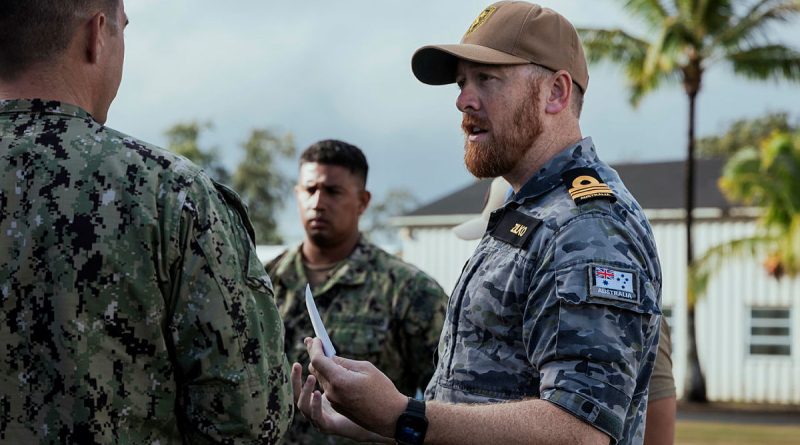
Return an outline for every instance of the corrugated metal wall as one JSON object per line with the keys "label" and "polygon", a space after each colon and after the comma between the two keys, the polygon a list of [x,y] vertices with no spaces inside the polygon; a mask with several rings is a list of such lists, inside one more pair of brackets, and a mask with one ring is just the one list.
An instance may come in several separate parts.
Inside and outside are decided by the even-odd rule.
{"label": "corrugated metal wall", "polygon": [[[706,377],[709,399],[714,401],[765,402],[783,404],[800,404],[800,280],[775,280],[765,273],[760,259],[728,259],[710,283],[707,294],[697,307],[699,353]],[[686,305],[684,297],[686,288],[684,227],[681,222],[654,222],[653,227],[662,263],[664,280],[662,306],[672,309],[673,351],[674,372],[679,393],[682,393],[686,364]],[[452,289],[467,258],[471,255],[477,241],[467,242],[457,239],[448,228],[414,228],[404,242],[403,255],[406,260],[416,265],[437,279],[447,292]],[[749,354],[749,316],[751,307],[791,308],[791,357],[758,356]],[[694,234],[697,252],[702,252],[712,245],[753,233],[755,227],[752,221],[706,221],[697,223]]]}

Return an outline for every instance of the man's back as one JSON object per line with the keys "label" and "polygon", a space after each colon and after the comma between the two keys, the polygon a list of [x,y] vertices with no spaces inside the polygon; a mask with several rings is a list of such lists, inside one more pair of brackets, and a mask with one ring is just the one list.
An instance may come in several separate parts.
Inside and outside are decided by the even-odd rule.
{"label": "man's back", "polygon": [[235,194],[213,183],[190,162],[99,125],[79,107],[48,101],[0,101],[0,254],[4,257],[0,270],[1,311],[0,316],[0,442],[29,443],[214,443],[225,438],[276,443],[288,425],[292,407],[287,380],[287,363],[282,352],[283,334],[268,278],[259,266],[246,230],[250,225]]}

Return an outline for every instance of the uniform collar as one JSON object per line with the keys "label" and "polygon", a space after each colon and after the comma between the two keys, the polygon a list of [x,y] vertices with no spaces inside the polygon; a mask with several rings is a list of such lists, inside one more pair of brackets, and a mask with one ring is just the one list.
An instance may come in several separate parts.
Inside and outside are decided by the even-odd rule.
{"label": "uniform collar", "polygon": [[[372,266],[370,262],[376,248],[361,235],[352,253],[335,268],[330,278],[314,291],[315,297],[322,295],[335,286],[340,285],[360,285],[366,282],[367,272]],[[307,281],[302,261],[302,242],[287,252],[287,260],[276,271],[275,275],[285,284],[294,283],[295,287],[304,287]]]}
{"label": "uniform collar", "polygon": [[17,113],[27,113],[50,114],[61,115],[83,119],[95,120],[87,111],[75,105],[51,100],[47,101],[40,99],[14,99],[10,100],[0,100],[0,114]]}
{"label": "uniform collar", "polygon": [[599,161],[591,138],[587,137],[576,143],[566,148],[549,161],[524,184],[520,190],[508,199],[520,205],[526,200],[543,194],[562,183],[561,174],[566,171],[575,168],[588,166]]}

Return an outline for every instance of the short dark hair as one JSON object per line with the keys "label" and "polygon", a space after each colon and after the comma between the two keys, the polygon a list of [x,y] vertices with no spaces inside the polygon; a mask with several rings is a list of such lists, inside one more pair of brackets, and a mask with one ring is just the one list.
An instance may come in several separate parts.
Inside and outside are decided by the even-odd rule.
{"label": "short dark hair", "polygon": [[349,171],[363,180],[364,185],[366,185],[368,170],[368,164],[366,158],[363,153],[358,147],[339,140],[328,139],[319,141],[305,149],[300,158],[300,164],[307,163],[316,163],[328,165],[337,165],[348,169]]}
{"label": "short dark hair", "polygon": [[15,80],[33,65],[51,60],[65,51],[71,41],[77,26],[86,14],[90,14],[98,8],[107,14],[112,24],[121,25],[115,23],[116,16],[121,0],[1,0],[0,5],[0,80]]}

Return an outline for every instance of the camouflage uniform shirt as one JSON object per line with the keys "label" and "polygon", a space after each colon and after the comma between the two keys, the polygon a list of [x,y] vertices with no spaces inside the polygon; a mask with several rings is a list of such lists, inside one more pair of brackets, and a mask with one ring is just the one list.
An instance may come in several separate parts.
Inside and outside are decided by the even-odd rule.
{"label": "camouflage uniform shirt", "polygon": [[269,281],[254,252],[249,221],[236,194],[212,181],[189,161],[98,124],[83,109],[67,104],[37,100],[0,101],[0,298],[0,443],[27,444],[276,444],[289,424],[293,407],[287,362],[283,350],[283,330]]}
{"label": "camouflage uniform shirt", "polygon": [[[446,295],[434,280],[419,270],[369,243],[362,237],[351,255],[332,271],[329,279],[313,290],[315,301],[339,356],[360,360],[368,360],[384,371],[402,393],[413,396],[418,388],[423,388],[433,374],[433,358],[443,321]],[[286,327],[286,350],[291,360],[307,365],[308,359],[302,339],[315,334],[306,309],[304,292],[307,282],[302,261],[301,245],[298,245],[269,263],[267,268],[273,280],[276,298]],[[288,435],[288,443],[307,444],[330,443],[340,444],[353,442],[320,434],[298,415]]]}
{"label": "camouflage uniform shirt", "polygon": [[[638,444],[642,442],[648,386],[656,354],[660,315],[661,272],[652,232],[641,208],[622,184],[616,172],[597,158],[591,139],[587,138],[561,152],[538,172],[506,204],[491,215],[486,234],[465,267],[451,297],[438,350],[439,361],[425,398],[454,403],[485,403],[541,397],[610,435],[617,444]],[[617,199],[591,199],[577,205],[568,191],[572,182],[561,178],[580,168],[593,168]],[[615,283],[609,276],[623,279]]]}

